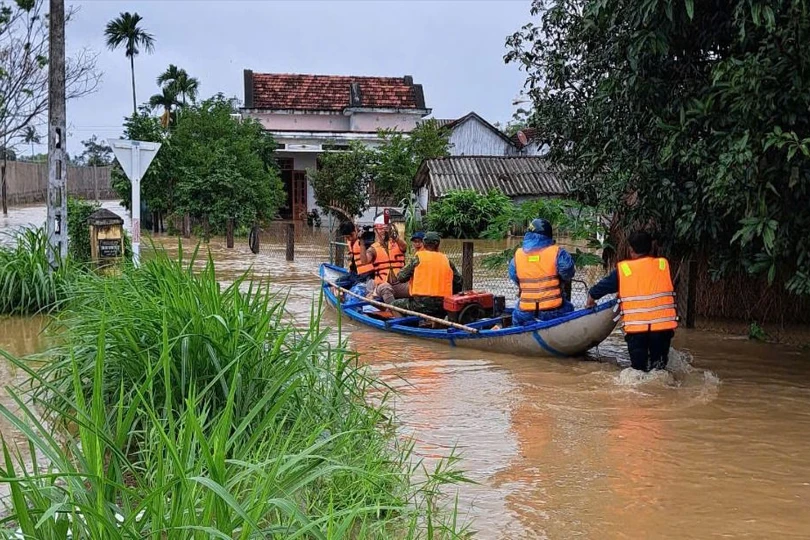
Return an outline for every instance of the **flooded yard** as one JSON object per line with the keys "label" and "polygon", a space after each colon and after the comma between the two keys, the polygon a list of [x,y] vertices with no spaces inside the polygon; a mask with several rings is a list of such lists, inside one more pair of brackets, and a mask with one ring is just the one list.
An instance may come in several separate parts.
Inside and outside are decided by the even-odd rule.
{"label": "flooded yard", "polygon": [[[585,360],[531,359],[451,348],[369,330],[343,320],[343,330],[366,364],[399,393],[393,403],[403,435],[415,438],[418,455],[428,459],[449,455],[455,448],[463,459],[461,466],[476,483],[460,486],[459,510],[483,539],[547,538],[805,538],[810,536],[810,451],[810,354],[798,350],[748,341],[733,336],[678,330],[670,363],[672,372],[644,376],[599,360],[626,356],[622,336],[614,334]],[[249,268],[287,298],[291,317],[306,322],[318,297],[315,257],[322,255],[320,247],[301,242],[298,261],[287,262],[276,254],[272,237],[266,237],[261,255],[252,254],[242,239],[230,251],[218,237],[207,246],[225,283]],[[45,345],[40,334],[44,318],[0,318],[0,348],[19,355],[40,351]],[[0,380],[4,387],[22,382],[22,375],[0,361]],[[1,228],[39,217],[31,212],[0,223]],[[337,313],[327,309],[324,324],[337,326]],[[158,238],[168,250],[176,250],[177,238]],[[15,436],[9,425],[0,423],[4,437]],[[2,403],[13,406],[4,391]]]}

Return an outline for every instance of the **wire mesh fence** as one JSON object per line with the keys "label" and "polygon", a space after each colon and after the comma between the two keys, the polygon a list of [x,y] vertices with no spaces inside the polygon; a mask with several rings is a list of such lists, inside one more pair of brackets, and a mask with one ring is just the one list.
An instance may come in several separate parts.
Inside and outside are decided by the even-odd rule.
{"label": "wire mesh fence", "polygon": [[[335,239],[335,231],[325,228],[312,228],[299,223],[275,222],[263,227],[260,236],[260,252],[284,260],[291,254],[294,260],[311,264],[315,267],[324,262],[336,262],[342,256],[341,265],[347,266],[349,262],[345,258],[348,251],[344,243]],[[500,241],[473,240],[472,265],[472,289],[485,290],[497,295],[504,296],[508,305],[513,305],[517,298],[518,289],[515,283],[510,280],[506,263],[494,266],[487,263],[487,259],[500,254],[505,250],[513,247],[519,243],[520,238]],[[605,275],[601,266],[590,266],[577,269],[569,297],[575,306],[582,307],[586,301],[588,288]],[[463,242],[455,239],[442,240],[441,249],[461,272],[463,265]],[[571,252],[580,246],[564,243],[560,244]],[[291,242],[287,240],[291,235]]]}

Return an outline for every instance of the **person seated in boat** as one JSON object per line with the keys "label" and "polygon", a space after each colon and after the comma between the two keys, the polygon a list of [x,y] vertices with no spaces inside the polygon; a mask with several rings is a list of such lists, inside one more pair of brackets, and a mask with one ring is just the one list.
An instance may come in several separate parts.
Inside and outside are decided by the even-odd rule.
{"label": "person seated in boat", "polygon": [[385,222],[384,215],[380,215],[374,221],[375,242],[361,254],[361,261],[365,264],[371,264],[373,268],[373,281],[370,281],[368,286],[370,295],[382,298],[387,303],[395,298],[404,298],[408,296],[407,286],[398,284],[396,277],[405,265],[405,254],[407,250],[407,245],[398,235],[396,227]]}
{"label": "person seated in boat", "polygon": [[425,233],[421,231],[415,231],[411,236],[411,245],[415,254],[420,251],[424,250],[424,241]]}
{"label": "person seated in boat", "polygon": [[586,307],[595,306],[597,300],[609,294],[618,293],[620,303],[622,323],[632,367],[647,372],[653,369],[666,369],[671,341],[678,324],[674,288],[667,259],[653,256],[653,240],[650,234],[639,230],[628,237],[630,259],[621,261],[614,270],[590,289]]}
{"label": "person seated in boat", "polygon": [[414,258],[397,276],[398,284],[405,284],[408,288],[410,298],[395,299],[391,302],[393,306],[418,312],[437,317],[444,317],[446,314],[443,306],[444,298],[461,291],[463,282],[461,274],[452,262],[443,253],[439,252],[440,240],[439,234],[435,232],[427,232],[424,237],[424,249],[416,253]]}
{"label": "person seated in boat", "polygon": [[546,219],[538,218],[531,222],[524,236],[522,246],[516,252],[509,264],[509,278],[519,286],[519,301],[513,312],[512,319],[513,325],[527,325],[539,320],[548,320],[556,318],[574,310],[573,305],[563,295],[564,282],[572,281],[575,271],[574,263],[569,253],[555,243],[551,224]]}
{"label": "person seated in boat", "polygon": [[335,283],[341,287],[347,289],[351,289],[358,284],[364,284],[369,280],[373,278],[373,265],[369,263],[363,263],[361,260],[361,255],[368,246],[364,245],[364,241],[360,236],[354,223],[347,221],[342,223],[339,228],[339,234],[343,236],[344,240],[348,247],[349,269],[349,274],[338,279]]}

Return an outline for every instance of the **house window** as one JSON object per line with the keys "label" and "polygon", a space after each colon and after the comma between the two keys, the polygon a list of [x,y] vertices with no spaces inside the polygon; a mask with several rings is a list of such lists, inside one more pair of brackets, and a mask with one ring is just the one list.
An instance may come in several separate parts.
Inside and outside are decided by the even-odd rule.
{"label": "house window", "polygon": [[322,145],[322,151],[348,151],[351,147],[347,144],[334,144],[326,143]]}
{"label": "house window", "polygon": [[277,158],[277,163],[280,170],[285,171],[294,169],[294,158]]}

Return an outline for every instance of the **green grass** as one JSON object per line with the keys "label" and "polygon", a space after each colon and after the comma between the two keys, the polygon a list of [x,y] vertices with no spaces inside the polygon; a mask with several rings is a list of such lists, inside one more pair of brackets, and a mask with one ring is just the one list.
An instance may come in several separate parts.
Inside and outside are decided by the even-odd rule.
{"label": "green grass", "polygon": [[54,309],[63,296],[65,284],[71,272],[70,264],[64,264],[51,273],[47,255],[48,243],[46,231],[42,228],[18,230],[8,235],[14,247],[0,246],[0,314],[31,314]]}
{"label": "green grass", "polygon": [[161,250],[138,270],[127,266],[120,276],[106,279],[88,273],[70,284],[69,297],[54,327],[62,345],[43,356],[48,360],[41,369],[7,355],[8,361],[27,371],[32,381],[31,395],[13,394],[22,412],[17,416],[1,405],[0,410],[27,438],[31,453],[51,463],[47,469],[29,468],[5,443],[0,478],[12,488],[11,513],[0,522],[0,527],[19,528],[30,538],[83,538],[457,538],[466,532],[456,521],[457,510],[443,507],[442,487],[466,480],[456,469],[453,455],[428,472],[414,462],[411,444],[398,439],[386,403],[387,391],[357,361],[357,355],[346,349],[340,336],[331,344],[314,307],[310,326],[301,330],[282,319],[284,299],[242,277],[228,287],[219,286],[211,260],[202,272],[192,273],[193,259],[173,261]]}

